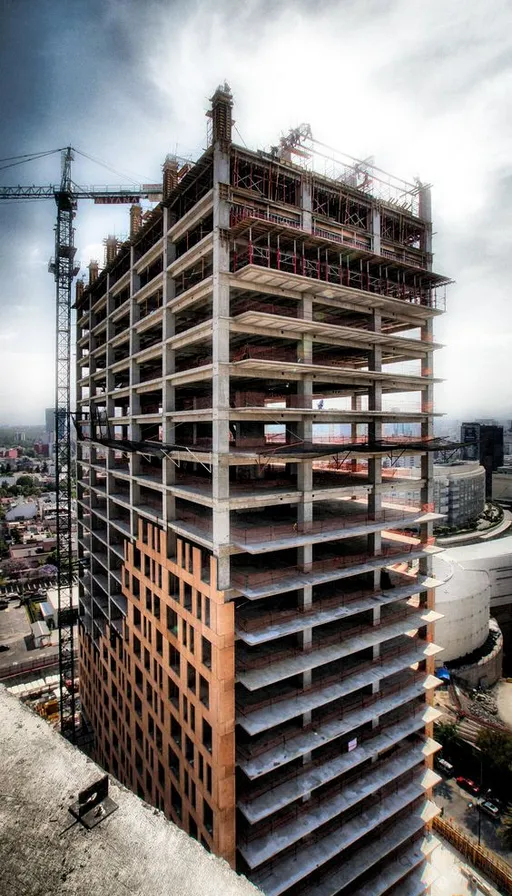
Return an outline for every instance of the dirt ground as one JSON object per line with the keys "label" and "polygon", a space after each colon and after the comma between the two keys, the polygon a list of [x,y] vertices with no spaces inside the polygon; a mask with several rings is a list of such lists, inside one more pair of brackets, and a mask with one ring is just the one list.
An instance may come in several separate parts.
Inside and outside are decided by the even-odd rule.
{"label": "dirt ground", "polygon": [[503,722],[512,728],[512,683],[505,680],[502,680],[496,687],[495,694],[499,715]]}

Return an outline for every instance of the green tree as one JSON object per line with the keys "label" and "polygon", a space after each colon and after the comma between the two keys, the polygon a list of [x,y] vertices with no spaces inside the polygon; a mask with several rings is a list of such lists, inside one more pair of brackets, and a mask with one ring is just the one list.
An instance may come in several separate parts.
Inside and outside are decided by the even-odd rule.
{"label": "green tree", "polygon": [[440,722],[434,724],[434,732],[435,738],[448,752],[450,745],[454,745],[453,744],[457,737],[457,728],[456,724],[449,722]]}
{"label": "green tree", "polygon": [[54,549],[50,552],[49,552],[45,561],[46,562],[55,565],[57,565],[57,551],[58,550]]}
{"label": "green tree", "polygon": [[486,760],[496,771],[512,773],[512,736],[506,732],[489,729],[482,729],[477,739],[477,746],[482,752]]}
{"label": "green tree", "polygon": [[498,830],[498,833],[503,844],[508,850],[512,849],[512,805],[508,804],[506,810],[502,816],[502,823]]}
{"label": "green tree", "polygon": [[16,484],[19,488],[34,488],[34,482],[33,477],[27,475],[23,475],[18,477]]}

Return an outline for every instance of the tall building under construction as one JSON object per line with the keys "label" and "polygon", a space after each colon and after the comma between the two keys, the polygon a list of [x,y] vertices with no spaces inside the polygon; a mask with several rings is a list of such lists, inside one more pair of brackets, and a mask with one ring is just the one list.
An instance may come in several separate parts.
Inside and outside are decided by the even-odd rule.
{"label": "tall building under construction", "polygon": [[[84,717],[95,735],[95,758],[117,778],[249,878],[268,896],[370,896],[428,894],[429,827],[437,811],[429,797],[438,777],[433,770],[433,665],[434,581],[429,575],[433,520],[433,319],[444,310],[445,278],[433,273],[429,188],[399,181],[369,164],[348,159],[313,141],[308,128],[300,127],[268,152],[253,151],[232,142],[232,96],[226,84],[211,98],[209,147],[194,165],[165,161],[162,200],[150,214],[132,206],[130,239],[121,245],[107,239],[107,263],[102,272],[91,262],[89,283],[77,290],[79,552],[85,569],[80,584],[80,675]],[[382,464],[403,455],[421,457],[414,501],[406,469]],[[386,435],[401,423],[411,425],[407,436]]]}

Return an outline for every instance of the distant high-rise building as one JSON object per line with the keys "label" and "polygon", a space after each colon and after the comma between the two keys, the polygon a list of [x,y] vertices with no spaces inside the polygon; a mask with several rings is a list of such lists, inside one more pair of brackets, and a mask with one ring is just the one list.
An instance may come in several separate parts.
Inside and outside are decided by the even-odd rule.
{"label": "distant high-rise building", "polygon": [[504,455],[508,456],[512,455],[512,421],[511,421],[508,429],[504,431]]}
{"label": "distant high-rise building", "polygon": [[46,441],[48,445],[48,456],[51,463],[54,461],[55,449],[55,431],[56,427],[55,414],[55,408],[47,408],[45,411],[45,419]]}
{"label": "distant high-rise building", "polygon": [[492,497],[492,473],[504,464],[504,442],[503,427],[491,424],[476,422],[466,422],[461,424],[461,442],[465,443],[462,449],[462,459],[478,461],[485,468],[486,497],[489,501]]}
{"label": "distant high-rise building", "polygon": [[[268,154],[232,143],[232,97],[224,86],[212,98],[212,143],[194,166],[165,162],[163,200],[137,227],[77,297],[78,446],[79,556],[89,560],[80,576],[80,689],[85,715],[95,734],[95,757],[107,769],[273,896],[298,894],[424,893],[425,829],[439,811],[429,798],[439,778],[433,770],[434,672],[434,601],[430,573],[434,514],[432,454],[434,320],[444,309],[445,278],[433,272],[429,188],[391,180],[394,188],[364,162],[331,178],[300,161],[296,132]],[[420,460],[417,501],[393,500],[393,487],[406,477],[382,466],[389,454]],[[386,411],[386,400],[407,391],[417,396],[410,408]],[[416,425],[416,435],[385,438],[383,424]],[[415,372],[395,371],[396,363],[418,361]]]}

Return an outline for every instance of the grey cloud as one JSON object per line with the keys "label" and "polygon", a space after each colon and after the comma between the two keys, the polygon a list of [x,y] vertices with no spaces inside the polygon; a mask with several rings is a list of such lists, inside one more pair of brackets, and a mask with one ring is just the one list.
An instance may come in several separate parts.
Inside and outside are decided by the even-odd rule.
{"label": "grey cloud", "polygon": [[[378,151],[388,152],[390,170],[410,110],[418,130],[418,141],[434,149],[444,142],[442,124],[464,114],[462,110],[491,85],[503,85],[511,65],[506,4],[496,0],[488,20],[477,2],[392,0],[97,0],[0,0],[1,32],[0,157],[71,143],[118,168],[139,171],[144,180],[157,175],[165,151],[173,151],[176,140],[189,141],[200,152],[203,138],[202,111],[218,80],[227,78],[234,90],[238,125],[249,143],[274,139],[293,123],[305,85],[316,79],[319,104],[327,110],[323,122],[325,139],[351,153],[358,136],[350,103],[354,98],[369,120],[386,99],[403,111],[403,120],[383,119],[374,136]],[[491,337],[504,329],[500,316],[508,315],[508,235],[512,229],[508,211],[512,197],[512,173],[490,154],[478,163],[484,182],[481,208],[460,216],[434,183],[437,268],[458,280],[449,291],[448,314],[437,324],[441,341],[452,342],[444,352],[448,358],[456,356],[458,328],[465,326],[468,318],[484,321]],[[54,284],[39,262],[52,254],[55,207],[51,204],[0,205],[0,301],[3,333],[19,328],[20,314],[15,305],[30,309],[23,333],[29,375],[31,352],[51,351]],[[310,50],[333,40],[340,65],[354,44],[358,47],[351,78],[342,84],[311,64]],[[0,183],[54,182],[58,178],[59,158],[52,157],[33,166],[0,172]],[[502,353],[482,346],[480,362],[488,367],[480,385],[505,405],[510,400],[502,385]],[[109,215],[94,219],[85,202],[77,217],[77,246],[100,242],[111,222]],[[40,413],[25,389],[13,386],[0,407],[0,418],[24,407],[27,421]],[[445,147],[447,168],[454,183],[460,177],[460,192],[473,189],[470,179],[466,183],[457,169],[468,144],[456,145],[462,127]],[[262,75],[267,42],[291,62],[269,86]],[[457,379],[447,384],[447,401],[465,413],[481,397],[461,394]],[[76,177],[83,182],[116,179],[77,158]],[[501,116],[501,96],[498,92],[494,117],[496,145],[504,149],[508,124]],[[314,43],[294,51],[297,22]],[[27,246],[38,249],[37,262],[27,267]],[[12,377],[4,362],[0,351],[0,378]],[[212,48],[212,28],[226,37]],[[176,56],[185,71],[166,64]],[[460,363],[475,366],[475,359],[461,357]],[[187,83],[187,73],[193,73],[194,84]],[[303,116],[315,115],[314,104]]]}

